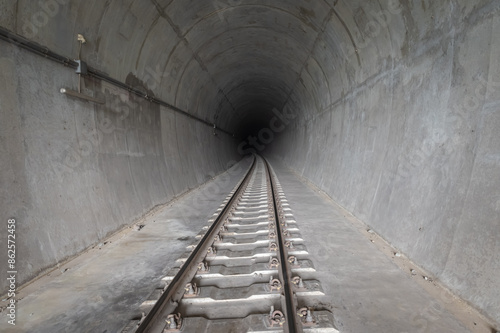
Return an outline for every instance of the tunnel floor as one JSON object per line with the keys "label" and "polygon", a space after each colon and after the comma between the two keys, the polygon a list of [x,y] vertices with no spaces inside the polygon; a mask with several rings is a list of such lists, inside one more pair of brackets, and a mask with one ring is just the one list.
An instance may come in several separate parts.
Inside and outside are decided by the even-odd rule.
{"label": "tunnel floor", "polygon": [[[133,316],[137,316],[139,307],[189,244],[194,243],[194,237],[243,175],[250,162],[244,160],[225,173],[199,188],[162,207],[131,228],[124,230],[22,289],[19,294],[18,323],[14,330],[6,326],[7,320],[1,320],[0,331],[19,332],[119,332]],[[319,191],[276,162],[271,160],[310,253],[311,253],[329,304],[321,304],[333,312],[337,329],[341,332],[470,332],[470,324],[474,326],[474,332],[488,331],[478,322],[474,325],[467,316],[468,308],[453,309],[454,299],[438,289],[432,291],[433,280],[424,278],[426,274],[397,253],[389,245]],[[7,305],[4,299],[1,305]]]}

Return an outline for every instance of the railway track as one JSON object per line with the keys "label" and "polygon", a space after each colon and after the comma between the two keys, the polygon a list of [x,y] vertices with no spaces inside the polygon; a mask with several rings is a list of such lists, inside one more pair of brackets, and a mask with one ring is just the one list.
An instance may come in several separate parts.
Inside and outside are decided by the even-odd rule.
{"label": "railway track", "polygon": [[190,245],[182,257],[177,260],[178,264],[162,279],[163,285],[156,289],[140,307],[141,316],[129,322],[121,333],[162,332],[208,332],[212,333],[235,332],[310,332],[335,333],[333,314],[322,305],[325,297],[320,282],[315,279],[315,269],[302,239],[296,222],[277,178],[269,164],[261,156],[255,156],[253,163],[246,175],[227,197],[197,237],[197,244]]}

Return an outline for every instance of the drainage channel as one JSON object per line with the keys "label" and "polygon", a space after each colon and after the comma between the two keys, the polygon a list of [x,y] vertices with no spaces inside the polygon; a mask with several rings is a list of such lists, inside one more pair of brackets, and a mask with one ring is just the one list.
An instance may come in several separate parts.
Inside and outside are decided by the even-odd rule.
{"label": "drainage channel", "polygon": [[270,165],[261,156],[255,156],[254,161],[247,174],[226,198],[197,237],[197,243],[189,246],[183,256],[177,260],[177,264],[162,280],[162,285],[157,288],[140,307],[141,315],[127,324],[121,333],[162,332],[207,332],[211,333],[230,332],[308,332],[335,333],[333,314],[323,306],[325,297],[320,282],[315,279],[316,271],[301,237],[298,227],[280,184]]}

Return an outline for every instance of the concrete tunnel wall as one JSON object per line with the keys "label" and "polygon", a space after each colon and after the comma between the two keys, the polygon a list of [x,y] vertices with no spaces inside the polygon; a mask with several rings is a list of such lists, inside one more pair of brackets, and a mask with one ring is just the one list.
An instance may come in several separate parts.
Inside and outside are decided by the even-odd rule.
{"label": "concrete tunnel wall", "polygon": [[[232,137],[220,132],[213,136],[213,128],[153,103],[105,82],[86,78],[83,93],[107,99],[104,106],[61,95],[58,89],[65,87],[77,90],[78,80],[73,70],[1,41],[0,60],[1,139],[2,215],[17,218],[17,233],[18,283],[28,281],[41,272],[101,241],[112,233],[130,224],[154,208],[205,182],[238,160]],[[212,103],[220,103],[220,96],[201,96],[198,101],[189,87],[195,78],[179,83],[157,71],[160,64],[162,71],[175,42],[166,43],[172,36],[162,34],[165,43],[160,43],[155,36],[146,47],[136,39],[144,38],[145,30],[120,31],[120,16],[128,12],[118,0],[108,10],[118,16],[111,19],[94,14],[106,12],[104,2],[97,1],[94,7],[82,1],[58,7],[58,12],[30,38],[58,53],[74,58],[78,55],[76,32],[82,32],[89,41],[82,49],[82,58],[91,65],[132,86],[152,93],[163,92],[162,98],[210,119],[211,105],[200,102],[212,98]],[[4,1],[0,7],[2,26],[22,34],[23,19],[42,12],[31,2]],[[134,14],[146,22],[153,21],[155,6]],[[6,271],[7,256],[2,253],[2,270]],[[2,294],[8,287],[4,278],[1,282]],[[160,24],[159,31],[169,30]],[[2,223],[2,231],[6,233],[6,226]],[[180,53],[179,59],[187,58]]]}
{"label": "concrete tunnel wall", "polygon": [[[493,319],[500,323],[500,229],[500,136],[497,131],[500,125],[499,1],[289,1],[187,1],[183,0],[89,1],[46,0],[35,4],[29,1],[0,1],[0,25],[68,57],[77,58],[76,33],[82,33],[89,42],[82,47],[82,59],[110,76],[144,90],[243,139],[250,135],[259,138],[253,149],[276,158],[315,184],[451,289]],[[215,137],[212,128],[97,80],[85,78],[85,92],[107,97],[105,107],[71,99],[57,93],[60,87],[76,88],[77,78],[73,71],[0,41],[2,135],[2,211],[19,219],[19,271],[23,282],[130,223],[156,206],[222,172],[230,162],[252,147],[221,132]],[[273,120],[277,113],[295,115],[283,122]],[[92,142],[85,134],[94,129],[98,133]]]}

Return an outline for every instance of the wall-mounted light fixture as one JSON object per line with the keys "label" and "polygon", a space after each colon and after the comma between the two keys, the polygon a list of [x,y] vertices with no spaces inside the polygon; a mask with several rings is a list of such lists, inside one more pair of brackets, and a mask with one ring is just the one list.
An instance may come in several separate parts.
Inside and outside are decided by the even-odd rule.
{"label": "wall-mounted light fixture", "polygon": [[61,88],[60,91],[60,93],[70,96],[76,97],[79,98],[96,103],[100,104],[104,104],[107,102],[103,99],[96,98],[85,94],[83,94],[78,92],[67,88]]}
{"label": "wall-mounted light fixture", "polygon": [[63,94],[79,98],[96,103],[101,104],[105,104],[105,99],[101,99],[81,93],[81,75],[87,75],[88,73],[87,66],[86,62],[81,60],[81,53],[82,45],[86,43],[86,40],[82,34],[77,34],[77,40],[79,43],[78,59],[74,61],[78,64],[75,72],[78,74],[78,92],[68,88],[61,88],[60,91]]}

